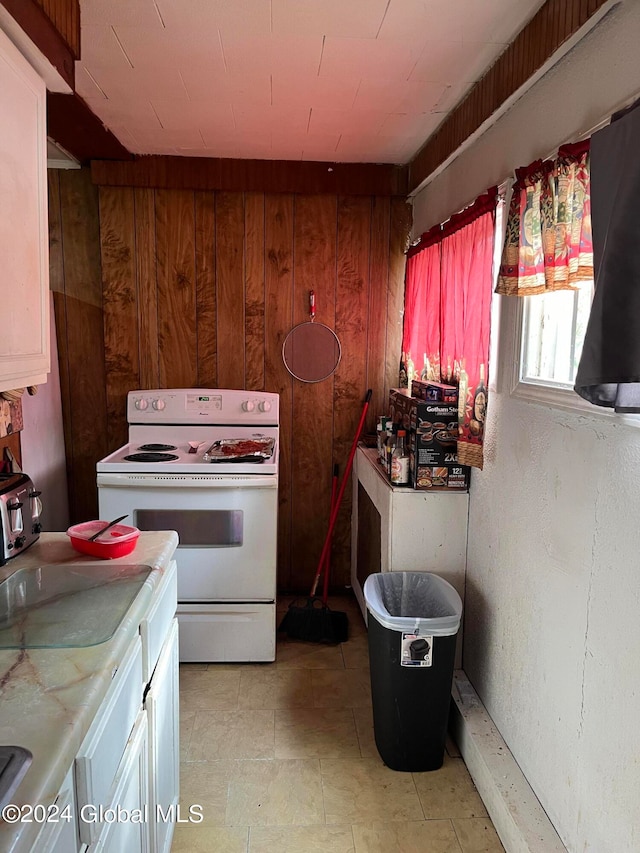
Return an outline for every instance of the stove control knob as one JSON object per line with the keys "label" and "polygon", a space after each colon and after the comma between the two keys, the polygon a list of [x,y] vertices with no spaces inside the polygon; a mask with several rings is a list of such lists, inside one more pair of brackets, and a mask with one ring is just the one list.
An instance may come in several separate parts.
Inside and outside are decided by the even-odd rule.
{"label": "stove control knob", "polygon": [[142,398],[135,400],[135,408],[142,411],[146,410],[148,407],[148,402],[145,398]]}
{"label": "stove control knob", "polygon": [[255,407],[255,403],[251,400],[247,400],[242,403],[242,410],[246,412],[250,412],[254,411]]}
{"label": "stove control knob", "polygon": [[165,408],[165,401],[162,399],[157,399],[152,402],[152,406],[154,410],[159,411],[163,411]]}
{"label": "stove control knob", "polygon": [[271,402],[268,400],[264,400],[259,403],[259,408],[261,412],[270,412],[271,410]]}

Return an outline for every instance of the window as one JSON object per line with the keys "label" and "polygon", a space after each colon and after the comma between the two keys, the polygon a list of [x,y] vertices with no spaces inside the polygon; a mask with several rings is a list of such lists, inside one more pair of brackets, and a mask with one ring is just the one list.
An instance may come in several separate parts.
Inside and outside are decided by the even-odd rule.
{"label": "window", "polygon": [[580,358],[593,295],[593,281],[574,291],[560,291],[525,297],[523,307],[519,382],[532,383],[552,388],[572,389]]}
{"label": "window", "polygon": [[[581,289],[574,291],[559,291],[527,297],[511,297],[500,302],[500,325],[506,337],[498,346],[513,354],[510,387],[500,386],[513,396],[533,402],[596,417],[615,418],[616,422],[637,428],[640,427],[640,417],[636,414],[615,413],[612,409],[593,406],[574,392],[573,385],[580,357],[594,291],[592,284],[586,283]],[[501,381],[509,382],[508,373]]]}
{"label": "window", "polygon": [[524,297],[509,297],[501,307],[513,357],[509,392],[514,396],[563,409],[587,411],[592,414],[603,414],[605,410],[594,411],[594,407],[577,395],[573,389],[574,381],[581,353],[593,295],[593,283],[585,283],[580,289],[573,291],[558,291]]}
{"label": "window", "polygon": [[[572,291],[553,291],[532,296],[503,298],[495,295],[492,316],[492,328],[503,327],[508,336],[500,346],[497,335],[492,336],[491,363],[498,364],[498,348],[505,345],[512,354],[512,370],[511,379],[505,376],[511,395],[561,408],[593,412],[594,408],[575,393],[573,387],[580,358],[594,292],[594,284],[591,280]],[[511,181],[499,187],[505,199],[498,207],[496,218],[496,246],[494,260],[497,269],[500,263],[505,235],[507,211],[511,193]]]}

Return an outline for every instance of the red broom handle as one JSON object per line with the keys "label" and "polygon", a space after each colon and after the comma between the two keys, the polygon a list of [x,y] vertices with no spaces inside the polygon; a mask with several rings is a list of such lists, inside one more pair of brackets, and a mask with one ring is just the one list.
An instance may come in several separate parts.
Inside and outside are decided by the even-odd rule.
{"label": "red broom handle", "polygon": [[[326,605],[324,599],[327,593],[327,588],[328,584],[327,579],[329,570],[330,558],[330,553],[328,552],[326,557],[325,564],[319,564],[313,582],[310,593],[310,598],[316,595],[318,585],[323,570],[325,571],[325,575],[323,587],[323,600]],[[332,486],[330,504],[330,517],[333,510],[336,495],[339,465],[335,464],[333,469]]]}
{"label": "red broom handle", "polygon": [[343,495],[348,481],[361,432],[363,428],[372,393],[372,389],[368,389],[360,420],[351,448],[350,453],[335,503],[330,516],[329,526],[318,565],[318,577],[328,553],[331,543],[332,536]]}
{"label": "red broom handle", "polygon": [[[324,568],[323,590],[322,601],[325,606],[327,605],[329,588],[330,569],[331,559],[330,549],[329,548],[326,558]],[[331,510],[333,510],[335,502],[339,476],[339,468],[338,464],[334,464],[332,483],[331,502]]]}

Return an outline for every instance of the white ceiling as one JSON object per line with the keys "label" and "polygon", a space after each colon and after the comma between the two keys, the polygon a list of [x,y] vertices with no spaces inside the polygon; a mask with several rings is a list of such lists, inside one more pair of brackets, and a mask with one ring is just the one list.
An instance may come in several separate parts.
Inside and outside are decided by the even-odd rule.
{"label": "white ceiling", "polygon": [[407,163],[474,82],[478,80],[545,0],[81,0],[81,60],[76,67],[76,89],[92,110],[132,153],[211,157],[392,163]]}

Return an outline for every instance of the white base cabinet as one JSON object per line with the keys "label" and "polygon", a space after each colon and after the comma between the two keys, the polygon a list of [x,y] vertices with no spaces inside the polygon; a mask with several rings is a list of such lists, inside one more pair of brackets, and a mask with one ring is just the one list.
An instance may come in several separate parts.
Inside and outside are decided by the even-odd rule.
{"label": "white base cabinet", "polygon": [[177,603],[176,566],[174,561],[168,569],[158,596],[122,658],[101,706],[92,723],[56,802],[61,809],[69,802],[74,816],[72,821],[46,825],[31,850],[35,853],[169,853],[178,812],[179,765],[178,625],[175,615]]}
{"label": "white base cabinet", "polygon": [[[464,602],[469,493],[452,490],[432,492],[392,486],[377,459],[377,450],[359,447],[354,460],[353,481],[351,560],[351,584],[365,619],[367,618],[363,589],[367,577],[372,573],[399,571],[422,571],[434,573],[446,580],[455,588]],[[462,627],[459,629],[455,666],[461,666]]]}
{"label": "white base cabinet", "polygon": [[145,706],[149,724],[149,812],[150,848],[153,853],[170,853],[174,827],[173,819],[177,816],[179,786],[179,726],[178,709],[179,705],[178,686],[178,622],[174,619],[168,636],[160,654],[145,701]]}

